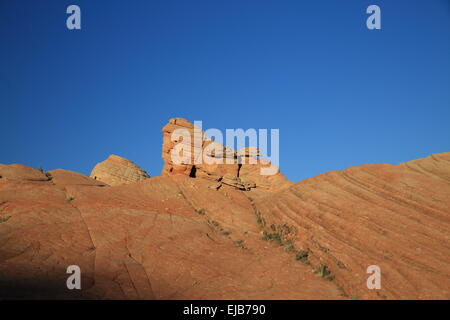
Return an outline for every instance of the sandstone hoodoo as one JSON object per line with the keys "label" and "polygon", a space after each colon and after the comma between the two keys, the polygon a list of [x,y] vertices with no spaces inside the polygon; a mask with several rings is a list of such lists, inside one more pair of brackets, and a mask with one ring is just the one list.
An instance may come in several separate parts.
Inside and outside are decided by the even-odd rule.
{"label": "sandstone hoodoo", "polygon": [[136,182],[150,178],[146,171],[141,168],[131,161],[116,155],[110,155],[106,160],[102,162],[97,164],[92,171],[90,177],[112,186],[131,183]]}
{"label": "sandstone hoodoo", "polygon": [[[211,180],[218,182],[219,187],[222,183],[243,190],[249,190],[253,188],[258,188],[262,190],[277,191],[290,186],[292,182],[285,178],[283,174],[276,168],[274,175],[261,175],[261,168],[266,168],[272,166],[268,160],[260,158],[261,155],[256,146],[244,147],[238,152],[207,137],[204,132],[186,119],[178,118],[172,118],[162,129],[163,136],[162,157],[164,161],[164,166],[162,170],[162,176],[182,175]],[[173,156],[173,152],[177,155],[176,148],[188,153],[184,161],[174,161]],[[183,130],[188,134],[190,138],[180,137],[176,134],[176,130]],[[214,162],[218,159],[222,159],[221,163]]]}

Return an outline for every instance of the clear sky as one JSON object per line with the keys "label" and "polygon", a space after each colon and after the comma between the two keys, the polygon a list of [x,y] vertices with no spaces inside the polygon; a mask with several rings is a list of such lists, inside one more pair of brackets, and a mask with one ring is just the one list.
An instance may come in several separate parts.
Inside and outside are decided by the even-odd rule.
{"label": "clear sky", "polygon": [[[113,153],[131,159],[155,177],[161,170],[161,129],[170,117],[184,117],[191,121],[202,120],[205,128],[280,128],[280,168],[290,180],[297,181],[325,172],[367,163],[398,163],[450,150],[450,4],[449,0],[293,1],[279,0],[136,0],[132,1],[96,0],[0,0],[0,76],[1,136],[0,163],[20,163],[49,170],[61,168],[89,174],[94,165]],[[81,7],[82,30],[71,31],[66,28],[66,7],[75,3]],[[368,30],[366,8],[374,3],[381,8],[381,30]]]}

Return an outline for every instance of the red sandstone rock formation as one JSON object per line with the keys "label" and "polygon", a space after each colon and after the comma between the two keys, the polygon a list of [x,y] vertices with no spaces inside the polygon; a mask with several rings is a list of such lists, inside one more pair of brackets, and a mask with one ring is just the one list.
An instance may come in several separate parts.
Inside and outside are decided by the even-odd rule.
{"label": "red sandstone rock formation", "polygon": [[[297,247],[308,252],[309,261],[315,266],[325,264],[335,276],[335,282],[348,294],[359,298],[418,299],[449,299],[450,292],[450,153],[442,153],[397,165],[382,164],[351,167],[345,170],[331,172],[297,183],[288,189],[255,201],[255,206],[267,225],[276,229],[285,224],[295,229],[292,239]],[[368,290],[365,284],[367,277],[366,269],[370,265],[377,265],[381,268],[382,278],[382,290]]]}
{"label": "red sandstone rock formation", "polygon": [[144,180],[150,177],[144,170],[129,160],[115,155],[110,155],[106,160],[97,164],[92,171],[90,177],[96,180],[98,180],[112,186],[131,183],[139,181]]}
{"label": "red sandstone rock formation", "polygon": [[[277,169],[275,175],[261,175],[261,167],[270,167],[270,162],[257,158],[261,155],[255,146],[244,148],[238,152],[222,145],[206,137],[203,131],[199,128],[195,128],[193,124],[186,120],[181,118],[174,118],[169,120],[169,123],[162,128],[163,136],[162,156],[164,160],[164,166],[162,172],[162,176],[171,176],[179,174],[187,176],[208,179],[219,182],[219,186],[223,183],[229,185],[233,185],[237,188],[245,190],[256,187],[267,190],[274,191],[290,186],[293,183],[286,179],[282,173]],[[176,150],[180,143],[183,147],[183,151],[187,153],[185,161],[181,161],[184,155]],[[189,135],[188,139],[179,136],[182,132],[177,135],[175,130],[184,130]],[[212,162],[216,159],[221,159],[222,163]],[[180,157],[174,162],[174,155]],[[217,155],[217,150],[220,150]]]}
{"label": "red sandstone rock formation", "polygon": [[[134,183],[113,186],[71,171],[57,170],[44,173],[22,165],[0,165],[0,298],[181,299],[345,299],[352,297],[363,299],[450,299],[450,210],[450,153],[443,153],[397,165],[365,165],[327,173],[293,184],[278,183],[276,175],[258,180],[257,165],[243,165],[238,174],[220,167],[198,167],[196,178],[190,177],[193,166],[173,165],[166,157],[163,175]],[[79,265],[82,271],[82,291],[69,291],[66,287],[68,265]],[[366,288],[367,267],[374,264],[382,269],[382,290],[370,290]],[[165,132],[165,151],[173,147],[167,140],[169,131],[181,124],[190,130],[189,123],[175,120]]]}

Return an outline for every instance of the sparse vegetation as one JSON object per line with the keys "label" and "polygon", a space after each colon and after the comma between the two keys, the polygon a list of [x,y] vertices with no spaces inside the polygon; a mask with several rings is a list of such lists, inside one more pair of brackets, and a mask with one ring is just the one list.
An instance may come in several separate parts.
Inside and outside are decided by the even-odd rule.
{"label": "sparse vegetation", "polygon": [[271,234],[271,239],[276,243],[280,245],[281,245],[282,241],[281,239],[281,235],[278,233],[275,233]]}
{"label": "sparse vegetation", "polygon": [[234,242],[235,246],[243,249],[248,249],[244,244],[244,240],[238,240]]}
{"label": "sparse vegetation", "polygon": [[212,220],[211,223],[214,227],[219,227],[220,225],[220,223],[214,220]]}
{"label": "sparse vegetation", "polygon": [[285,251],[288,252],[294,252],[295,250],[296,249],[294,244],[293,243],[289,243],[285,245]]}
{"label": "sparse vegetation", "polygon": [[320,277],[330,281],[335,279],[334,275],[331,274],[331,272],[328,268],[328,266],[324,264],[321,264],[315,269],[315,273],[320,276]]}
{"label": "sparse vegetation", "polygon": [[53,178],[50,172],[46,172],[45,174],[48,179],[51,180]]}
{"label": "sparse vegetation", "polygon": [[254,207],[255,213],[257,217],[257,223],[261,229],[264,229],[266,225],[266,223],[260,211]]}
{"label": "sparse vegetation", "polygon": [[257,220],[258,225],[264,225],[265,223],[264,224],[264,220],[260,215],[259,217],[258,215]]}
{"label": "sparse vegetation", "polygon": [[42,173],[44,173],[44,169],[40,166],[37,170],[41,172]]}
{"label": "sparse vegetation", "polygon": [[327,253],[329,252],[329,249],[320,245],[319,243],[318,245],[319,249],[324,252]]}
{"label": "sparse vegetation", "polygon": [[70,202],[69,203],[74,200],[76,199],[73,197],[68,197],[66,200],[66,202]]}
{"label": "sparse vegetation", "polygon": [[215,228],[218,229],[218,230],[221,234],[225,236],[229,236],[231,233],[232,232],[221,227],[220,223],[214,220],[209,220],[208,218],[207,222]]}
{"label": "sparse vegetation", "polygon": [[[266,241],[272,241],[279,245],[284,246],[284,250],[289,253],[293,253],[295,255],[295,259],[307,265],[310,265],[309,256],[310,249],[304,250],[297,249],[292,236],[296,234],[296,228],[285,223],[280,225],[271,224],[269,229],[266,226],[266,222],[262,216],[261,212],[256,208],[252,202],[257,219],[257,223],[263,232],[262,239]],[[336,277],[332,274],[327,265],[321,264],[315,268],[314,272],[322,278],[331,282]],[[329,249],[319,245],[318,247],[322,252],[329,253]],[[336,259],[337,264],[341,268],[346,268],[343,263]],[[241,246],[243,242],[236,241],[234,245]],[[343,290],[341,295],[346,296]]]}
{"label": "sparse vegetation", "polygon": [[2,216],[4,217],[0,217],[0,223],[3,223],[7,221],[12,217],[10,216]]}
{"label": "sparse vegetation", "polygon": [[283,244],[282,243],[281,235],[278,233],[268,233],[267,231],[263,231],[263,240],[270,241],[272,241],[279,245]]}
{"label": "sparse vegetation", "polygon": [[204,215],[205,213],[205,209],[201,208],[200,209],[196,209],[196,212],[200,215]]}
{"label": "sparse vegetation", "polygon": [[295,258],[296,260],[301,262],[305,264],[309,264],[309,260],[308,259],[309,253],[308,251],[300,250],[298,251],[297,252]]}

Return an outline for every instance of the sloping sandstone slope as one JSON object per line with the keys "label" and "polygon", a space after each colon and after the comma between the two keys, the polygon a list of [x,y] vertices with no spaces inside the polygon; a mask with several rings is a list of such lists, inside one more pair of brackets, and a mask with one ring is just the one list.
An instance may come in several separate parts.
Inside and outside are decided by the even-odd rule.
{"label": "sloping sandstone slope", "polygon": [[[382,164],[351,167],[345,170],[326,173],[298,183],[286,190],[255,201],[255,206],[265,221],[268,232],[276,233],[284,223],[296,230],[292,236],[298,249],[308,253],[308,259],[312,266],[326,265],[335,277],[335,282],[349,295],[360,298],[450,299],[450,153],[442,153],[397,165]],[[377,265],[381,268],[382,290],[368,290],[366,284],[367,277],[366,268],[371,265]]]}
{"label": "sloping sandstone slope", "polygon": [[[22,165],[0,166],[0,292],[0,298],[205,299],[337,299],[344,296],[362,298],[429,298],[450,299],[450,240],[450,153],[443,153],[397,165],[366,165],[323,174],[290,186],[276,193],[257,187],[247,191],[224,184],[217,189],[215,180],[178,175],[150,178],[126,185],[110,186],[72,171],[56,170],[46,174]],[[66,288],[66,267],[77,264],[82,269],[82,291],[71,291]],[[382,273],[382,290],[368,290],[366,267],[378,264]],[[321,265],[322,269],[318,276],[312,272]],[[325,265],[332,275],[322,272]]]}
{"label": "sloping sandstone slope", "polygon": [[[250,202],[244,192],[226,185],[217,190],[211,187],[212,181],[181,176],[149,178],[141,182],[112,187],[73,172],[58,170],[50,172],[53,179],[38,181],[0,179],[0,216],[5,219],[0,225],[0,298],[66,298],[131,299],[312,299],[340,298],[339,292],[334,284],[323,280],[312,274],[309,267],[297,262],[281,248],[261,240],[261,234]],[[70,265],[79,265],[82,272],[82,291],[66,289],[66,268]],[[26,167],[27,175],[33,169]]]}

